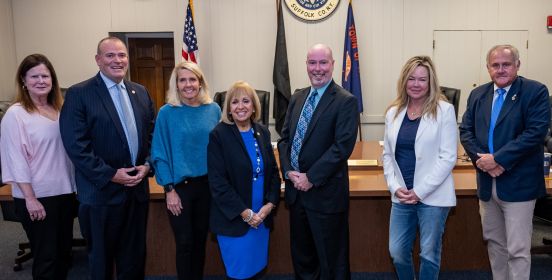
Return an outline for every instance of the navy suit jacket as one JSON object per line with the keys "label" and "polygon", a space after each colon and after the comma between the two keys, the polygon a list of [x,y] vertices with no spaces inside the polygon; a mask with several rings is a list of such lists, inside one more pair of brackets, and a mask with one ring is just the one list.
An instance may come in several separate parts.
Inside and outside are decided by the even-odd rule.
{"label": "navy suit jacket", "polygon": [[[74,164],[78,198],[81,203],[93,205],[113,205],[122,203],[126,200],[128,195],[135,195],[139,201],[146,201],[149,197],[149,187],[147,177],[135,187],[127,187],[110,181],[119,168],[132,166],[129,148],[120,119],[108,90],[99,73],[95,77],[70,87],[66,94],[60,117],[60,129],[63,142],[68,155]],[[152,133],[154,122],[154,115],[153,104],[147,91],[142,85],[128,81],[124,81],[133,108],[139,140],[139,147],[136,165],[143,165],[149,159]]]}
{"label": "navy suit jacket", "polygon": [[[331,81],[316,107],[303,140],[303,144],[298,158],[300,172],[306,173],[309,180],[313,185],[311,189],[301,194],[302,202],[305,208],[325,213],[336,213],[348,210],[349,202],[349,182],[347,161],[356,143],[359,115],[356,97],[338,85]],[[284,179],[286,171],[292,171],[291,162],[291,147],[303,106],[310,92],[310,86],[294,93],[291,98],[278,146],[281,168]],[[298,191],[290,180],[285,179],[285,202],[291,205],[295,203]]]}
{"label": "navy suit jacket", "polygon": [[[528,201],[544,195],[545,191],[543,172],[543,142],[550,123],[550,109],[548,93],[546,86],[538,82],[518,76],[514,81],[506,97],[496,123],[493,136],[494,160],[504,168],[505,172],[496,178],[497,195],[501,200],[511,202]],[[495,85],[491,82],[478,87],[471,92],[460,128],[460,140],[466,152],[474,165],[478,158],[477,153],[489,153],[488,142],[488,133]],[[481,200],[486,201],[490,200],[492,189],[492,177],[476,167],[477,173],[478,195]]]}
{"label": "navy suit jacket", "polygon": [[[237,126],[221,122],[211,132],[209,136],[208,153],[207,159],[209,183],[212,196],[210,216],[210,228],[213,233],[231,236],[241,236],[247,233],[250,226],[242,221],[240,214],[247,208],[252,208],[252,182],[253,166]],[[270,202],[277,206],[280,199],[280,190],[281,182],[275,158],[271,144],[269,131],[263,125],[252,123],[256,139],[262,156],[264,169],[264,189],[263,205]],[[265,227],[272,228],[274,210],[264,219]]]}

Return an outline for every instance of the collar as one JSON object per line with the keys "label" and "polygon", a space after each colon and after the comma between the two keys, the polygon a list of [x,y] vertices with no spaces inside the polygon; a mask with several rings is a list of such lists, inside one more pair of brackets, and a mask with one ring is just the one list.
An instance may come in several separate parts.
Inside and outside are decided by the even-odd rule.
{"label": "collar", "polygon": [[[507,95],[513,83],[503,88],[506,92],[505,91],[505,96]],[[495,84],[493,84],[493,88],[494,88],[493,94],[496,94],[496,90],[500,88]]]}
{"label": "collar", "polygon": [[328,83],[317,89],[316,89],[311,86],[309,96],[316,90],[319,96],[321,97],[325,92],[328,87],[332,81],[331,79]]}
{"label": "collar", "polygon": [[120,83],[116,83],[106,76],[100,71],[101,72],[99,72],[102,79],[106,85],[107,88],[109,89],[118,84],[124,89],[126,89],[125,85],[123,80],[122,79]]}

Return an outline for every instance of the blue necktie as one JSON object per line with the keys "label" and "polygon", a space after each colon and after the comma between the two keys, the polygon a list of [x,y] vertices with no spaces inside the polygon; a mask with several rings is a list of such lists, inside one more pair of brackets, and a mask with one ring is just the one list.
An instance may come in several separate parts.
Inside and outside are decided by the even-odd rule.
{"label": "blue necktie", "polygon": [[498,96],[494,102],[492,109],[492,111],[489,129],[488,136],[488,142],[489,150],[491,154],[494,153],[493,138],[493,134],[496,123],[496,121],[500,113],[502,106],[504,102],[504,95],[506,92],[506,90],[502,88],[498,88],[497,90]]}
{"label": "blue necktie", "polygon": [[304,137],[306,132],[314,110],[315,106],[315,101],[317,94],[316,90],[312,92],[305,104],[301,115],[298,122],[295,135],[293,139],[291,153],[291,164],[294,170],[299,171],[298,157],[302,146]]}
{"label": "blue necktie", "polygon": [[138,137],[136,124],[131,103],[130,102],[130,98],[126,92],[119,83],[116,85],[122,112],[122,124],[125,128],[125,132],[130,151],[131,156],[132,164],[135,165],[138,151]]}

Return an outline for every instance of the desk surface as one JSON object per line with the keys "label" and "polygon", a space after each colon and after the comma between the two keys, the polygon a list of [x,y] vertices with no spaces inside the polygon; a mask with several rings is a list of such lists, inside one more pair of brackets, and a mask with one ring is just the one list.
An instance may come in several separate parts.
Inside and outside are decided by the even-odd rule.
{"label": "desk surface", "polygon": [[[365,141],[363,142],[357,142],[353,151],[350,157],[349,165],[350,193],[350,197],[367,197],[390,196],[383,173],[383,169],[381,159],[383,148],[378,141]],[[476,195],[476,185],[475,172],[470,161],[459,159],[453,172],[457,195]],[[154,178],[150,178],[151,200],[165,199],[163,190],[156,182]],[[359,160],[366,161],[377,161],[377,165],[354,162]],[[461,145],[458,149],[458,155],[462,155],[465,153]],[[276,157],[278,159],[277,151],[275,149]]]}
{"label": "desk surface", "polygon": [[[388,190],[382,170],[381,161],[382,148],[377,141],[366,141],[357,143],[350,158],[352,160],[377,160],[377,166],[361,164],[350,163],[350,169],[349,173],[350,181],[350,193],[351,197],[374,197],[389,196]],[[462,158],[464,154],[463,148],[459,145],[458,152],[459,158],[453,173],[455,184],[456,194],[460,196],[476,194],[476,184],[475,171],[471,163]],[[162,188],[156,182],[154,178],[150,178],[150,191],[152,200],[159,200],[164,199],[164,193]],[[0,188],[0,200],[11,199],[11,190],[9,186]],[[552,192],[550,181],[546,180],[546,186],[549,193]]]}
{"label": "desk surface", "polygon": [[[351,155],[349,159],[349,163],[350,169],[382,169],[382,159],[383,147],[379,143],[379,141],[364,141],[362,142],[357,142]],[[473,169],[471,162],[465,153],[465,151],[461,145],[458,145],[457,152],[458,158],[454,169]],[[371,162],[367,163],[366,161]]]}

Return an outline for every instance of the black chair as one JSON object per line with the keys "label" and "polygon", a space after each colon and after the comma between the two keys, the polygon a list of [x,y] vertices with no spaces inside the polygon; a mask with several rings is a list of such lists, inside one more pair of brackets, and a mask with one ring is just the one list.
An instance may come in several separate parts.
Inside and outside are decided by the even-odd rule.
{"label": "black chair", "polygon": [[[547,134],[544,141],[544,148],[545,152],[551,152],[552,150],[552,119],[551,119],[548,133]],[[549,96],[549,103],[552,110],[552,96]]]}
{"label": "black chair", "polygon": [[[23,242],[18,244],[18,249],[17,254],[14,260],[14,264],[13,269],[14,271],[18,271],[22,270],[22,264],[29,260],[33,257],[32,253],[30,249],[30,242]],[[19,222],[19,219],[15,213],[15,209],[13,201],[0,201],[0,207],[2,211],[3,217],[5,221]]]}
{"label": "black chair", "polygon": [[[23,242],[18,244],[18,248],[17,255],[15,259],[15,263],[13,269],[15,271],[20,271],[22,268],[22,263],[32,258],[32,253],[30,250],[30,242]],[[4,221],[19,222],[19,219],[15,213],[14,205],[13,201],[0,201],[0,208],[2,212],[3,217]],[[0,101],[0,120],[2,119],[9,106],[13,103],[10,101]],[[1,177],[1,166],[0,168],[0,179]],[[0,184],[0,188],[4,185]]]}
{"label": "black chair", "polygon": [[460,96],[461,91],[460,89],[445,87],[441,86],[440,89],[442,94],[446,97],[447,101],[453,105],[455,110],[456,119],[458,119],[458,115]]}
{"label": "black chair", "polygon": [[[535,206],[534,213],[534,217],[546,225],[547,228],[552,228],[552,196],[548,195],[547,196],[537,199]],[[552,239],[547,237],[543,237],[541,245],[532,246],[531,251],[532,254],[552,254]],[[552,232],[552,230],[548,229],[547,234]]]}
{"label": "black chair", "polygon": [[[544,223],[552,226],[552,196],[546,195],[547,196],[537,199],[534,211],[534,217],[544,222]],[[552,239],[544,237],[542,241],[542,245],[532,247],[531,250],[532,254],[552,254]],[[552,120],[551,118],[550,126],[546,137],[544,141],[544,152],[552,152]],[[550,105],[552,106],[552,97],[550,95],[549,100]]]}
{"label": "black chair", "polygon": [[[257,95],[259,99],[261,108],[261,115],[260,122],[264,125],[268,127],[269,121],[269,116],[270,96],[270,92],[262,90],[256,90]],[[220,107],[222,111],[222,107],[223,109],[225,99],[226,91],[222,91],[224,92],[217,92],[214,97],[214,102],[216,102]]]}
{"label": "black chair", "polygon": [[[18,244],[18,250],[14,262],[13,271],[19,271],[23,269],[22,264],[28,260],[32,259],[33,255],[31,251],[31,247],[29,242],[22,242]],[[20,222],[19,218],[15,212],[15,206],[13,200],[5,200],[0,202],[0,206],[4,220],[12,222]],[[73,238],[72,243],[72,247],[86,247],[86,241],[82,238]],[[75,214],[76,217],[76,211]]]}

